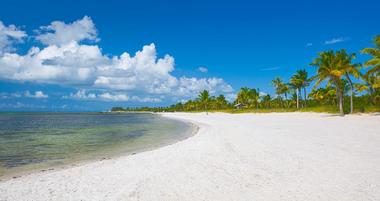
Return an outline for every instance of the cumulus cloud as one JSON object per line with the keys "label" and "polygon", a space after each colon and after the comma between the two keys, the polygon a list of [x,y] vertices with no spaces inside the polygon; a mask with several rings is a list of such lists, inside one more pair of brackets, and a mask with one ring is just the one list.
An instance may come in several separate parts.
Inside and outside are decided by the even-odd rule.
{"label": "cumulus cloud", "polygon": [[51,83],[72,85],[85,84],[90,84],[93,82],[96,71],[96,66],[104,64],[109,59],[102,55],[102,54],[97,46],[80,45],[75,42],[59,47],[54,45],[46,47],[41,50],[37,47],[32,47],[26,55],[19,55],[15,53],[7,53],[0,57],[0,78],[23,81],[34,81],[44,83]]}
{"label": "cumulus cloud", "polygon": [[104,100],[117,101],[128,101],[130,98],[125,94],[111,94],[107,92],[108,93],[103,93],[99,95],[99,98]]}
{"label": "cumulus cloud", "polygon": [[205,67],[202,67],[202,66],[198,68],[199,71],[203,73],[207,73],[208,71],[209,70]]}
{"label": "cumulus cloud", "polygon": [[237,94],[235,93],[228,93],[228,95],[227,93],[225,97],[227,101],[232,102],[235,100],[236,100],[237,96]]}
{"label": "cumulus cloud", "polygon": [[39,98],[37,99],[44,98],[48,98],[49,96],[42,91],[36,91],[33,93],[32,93],[28,90],[24,92],[20,92],[8,93],[4,92],[0,93],[0,99],[4,99],[21,98],[25,98],[23,97],[30,98]]}
{"label": "cumulus cloud", "polygon": [[67,99],[88,100],[95,100],[106,101],[125,102],[129,101],[136,102],[161,102],[161,98],[144,97],[134,96],[130,97],[125,93],[119,93],[121,92],[115,93],[114,93],[107,92],[95,94],[97,93],[89,93],[85,91],[87,90],[82,89],[75,92],[77,93],[72,93],[68,96],[66,96],[62,97]]}
{"label": "cumulus cloud", "polygon": [[28,91],[25,92],[25,97],[34,98],[48,98],[48,95],[43,93],[42,91],[35,91],[34,94],[33,94]]}
{"label": "cumulus cloud", "polygon": [[181,97],[186,97],[193,98],[197,96],[200,91],[204,90],[208,90],[211,94],[222,93],[228,93],[233,91],[232,87],[223,80],[224,79],[218,78],[200,78],[202,79],[193,78],[181,77],[179,80],[179,86],[177,91],[176,92],[177,95]]}
{"label": "cumulus cloud", "polygon": [[136,52],[134,56],[131,56],[125,52],[119,57],[113,57],[109,65],[102,66],[97,69],[97,73],[98,75],[94,81],[94,86],[97,87],[119,90],[133,90],[137,89],[146,93],[157,94],[170,93],[173,88],[177,85],[178,81],[175,77],[170,74],[174,69],[174,58],[166,54],[163,58],[157,58],[157,53],[154,43],[143,47],[141,51]]}
{"label": "cumulus cloud", "polygon": [[145,97],[132,96],[132,98],[130,98],[134,101],[139,102],[145,102],[143,103],[147,102],[154,103],[163,101],[159,98]]}
{"label": "cumulus cloud", "polygon": [[1,21],[0,22],[0,56],[6,52],[12,51],[15,49],[11,46],[16,42],[20,42],[28,35],[23,31],[19,29],[19,28],[12,24],[7,26]]}
{"label": "cumulus cloud", "polygon": [[68,96],[65,96],[62,98],[82,99],[88,100],[92,99],[96,99],[96,94],[92,93],[87,93],[86,90],[82,89],[80,91],[79,89],[76,93],[72,93]]}
{"label": "cumulus cloud", "polygon": [[99,40],[97,37],[97,31],[95,25],[90,17],[84,16],[83,18],[68,24],[64,22],[60,21],[54,21],[49,25],[45,26],[41,26],[39,30],[35,31],[39,33],[36,37],[37,40],[46,45],[62,45],[67,44],[73,42],[79,42],[83,40],[95,41]]}
{"label": "cumulus cloud", "polygon": [[350,38],[348,37],[340,37],[338,38],[333,38],[329,40],[327,40],[323,43],[326,45],[334,44],[337,43],[344,42],[348,40],[350,40]]}
{"label": "cumulus cloud", "polygon": [[[213,93],[227,93],[232,91],[232,87],[220,78],[201,78],[175,77],[172,73],[175,68],[175,59],[169,55],[159,57],[154,43],[145,46],[139,51],[131,55],[127,51],[118,56],[109,56],[103,53],[100,47],[95,44],[83,44],[87,39],[94,42],[98,41],[96,28],[90,17],[86,17],[68,24],[60,21],[56,21],[47,26],[41,27],[36,38],[44,45],[40,47],[31,47],[29,51],[23,55],[7,52],[0,56],[0,79],[7,80],[27,81],[62,85],[77,88],[78,92],[67,97],[79,99],[99,99],[113,101],[126,101],[157,102],[161,101],[161,96],[172,97],[194,97],[200,91],[205,89]],[[108,91],[102,94],[86,93],[84,89],[89,89],[93,91]],[[20,34],[18,38],[23,38]]]}

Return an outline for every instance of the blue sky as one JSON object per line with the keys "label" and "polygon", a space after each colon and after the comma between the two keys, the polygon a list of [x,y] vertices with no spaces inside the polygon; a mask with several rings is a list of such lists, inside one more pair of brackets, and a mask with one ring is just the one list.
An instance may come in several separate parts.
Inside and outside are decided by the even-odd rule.
{"label": "blue sky", "polygon": [[[222,93],[231,99],[241,86],[258,88],[265,93],[274,93],[269,81],[278,76],[286,80],[298,69],[306,68],[313,75],[314,69],[308,65],[319,51],[345,48],[350,52],[356,53],[364,47],[372,46],[371,41],[376,34],[380,34],[378,10],[380,1],[201,1],[93,1],[64,1],[54,4],[49,1],[5,1],[1,2],[0,11],[0,111],[97,111],[106,110],[113,106],[156,106],[165,105],[195,97],[198,91],[206,88],[216,94]],[[361,62],[369,57],[358,54],[357,62]]]}

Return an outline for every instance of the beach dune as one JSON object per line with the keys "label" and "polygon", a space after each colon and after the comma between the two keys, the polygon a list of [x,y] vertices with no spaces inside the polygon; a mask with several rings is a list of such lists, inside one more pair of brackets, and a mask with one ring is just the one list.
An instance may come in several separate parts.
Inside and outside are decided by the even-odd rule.
{"label": "beach dune", "polygon": [[51,171],[39,172],[0,182],[0,200],[148,200],[272,200],[307,201],[320,200],[327,201],[380,200],[380,115],[347,115],[343,117],[328,114],[304,113],[235,114],[213,113],[167,113],[163,116],[192,122],[200,127],[198,133],[183,141],[151,151],[99,161]]}

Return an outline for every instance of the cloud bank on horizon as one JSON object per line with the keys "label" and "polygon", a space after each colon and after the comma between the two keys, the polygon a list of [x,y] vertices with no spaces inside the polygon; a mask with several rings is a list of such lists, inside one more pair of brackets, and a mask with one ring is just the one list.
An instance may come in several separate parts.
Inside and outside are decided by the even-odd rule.
{"label": "cloud bank on horizon", "polygon": [[[177,100],[193,98],[203,89],[209,90],[213,94],[232,94],[233,88],[221,78],[213,77],[209,78],[177,77],[172,73],[175,69],[175,59],[169,55],[158,58],[155,43],[143,46],[141,50],[132,55],[126,52],[116,56],[110,56],[102,52],[101,48],[97,44],[100,39],[95,25],[90,17],[86,16],[71,23],[55,21],[46,26],[40,26],[31,36],[15,25],[5,25],[0,20],[0,80],[23,81],[47,84],[52,84],[74,88],[78,92],[65,95],[63,99],[114,101],[159,102],[164,99]],[[39,45],[33,46],[24,54],[17,53],[16,44],[31,41],[37,41]],[[36,91],[34,95],[28,92],[30,97],[48,98],[49,96],[41,91]],[[206,68],[198,70],[202,72],[207,72]],[[33,40],[25,40],[29,37]]]}

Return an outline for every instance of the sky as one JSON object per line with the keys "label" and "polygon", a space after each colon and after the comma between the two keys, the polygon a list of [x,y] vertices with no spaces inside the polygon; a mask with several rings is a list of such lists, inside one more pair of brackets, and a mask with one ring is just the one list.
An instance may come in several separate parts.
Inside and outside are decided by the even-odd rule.
{"label": "sky", "polygon": [[261,92],[274,95],[271,80],[278,76],[286,82],[297,69],[306,69],[312,76],[316,68],[308,66],[320,51],[344,49],[357,55],[356,62],[363,62],[369,57],[360,53],[361,48],[373,46],[372,41],[374,36],[380,34],[379,1],[324,1],[243,1],[239,0],[231,1],[102,1],[18,1],[2,0],[0,8],[0,111],[105,111],[114,106],[132,107],[143,106],[165,106],[196,97],[199,91],[206,89],[213,95],[223,94],[232,101],[241,87],[259,88]]}

